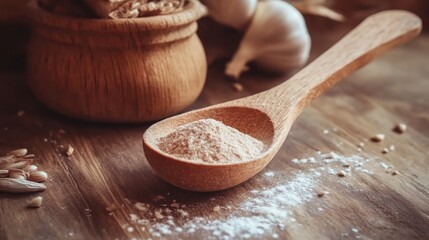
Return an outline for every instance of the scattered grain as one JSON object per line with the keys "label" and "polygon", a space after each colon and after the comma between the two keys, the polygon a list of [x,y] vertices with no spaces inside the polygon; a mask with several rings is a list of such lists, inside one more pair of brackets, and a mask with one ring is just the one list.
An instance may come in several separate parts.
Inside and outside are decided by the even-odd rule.
{"label": "scattered grain", "polygon": [[337,172],[337,175],[340,177],[345,177],[346,175],[346,173],[342,170],[341,170]]}
{"label": "scattered grain", "polygon": [[384,148],[382,151],[383,154],[385,154],[389,153],[389,149],[388,148]]}
{"label": "scattered grain", "polygon": [[214,212],[219,212],[221,210],[220,206],[215,206],[213,209]]}
{"label": "scattered grain", "polygon": [[398,123],[394,128],[393,130],[398,133],[400,134],[405,133],[407,129],[407,125],[403,123]]}
{"label": "scattered grain", "polygon": [[377,135],[373,136],[370,140],[374,142],[380,142],[384,140],[385,139],[385,135],[383,134],[375,134]]}
{"label": "scattered grain", "polygon": [[66,155],[71,156],[73,154],[74,150],[74,149],[69,143],[68,148],[66,152]]}
{"label": "scattered grain", "polygon": [[29,173],[37,171],[38,167],[35,165],[30,165],[26,166],[24,169],[23,167],[23,171],[27,172],[31,172]]}
{"label": "scattered grain", "polygon": [[398,172],[395,168],[394,170],[393,168],[392,175],[399,175],[399,170]]}
{"label": "scattered grain", "polygon": [[21,159],[23,158],[17,159],[15,158],[14,160],[15,162],[5,167],[5,169],[22,169],[31,164],[33,160],[31,159]]}
{"label": "scattered grain", "polygon": [[28,205],[28,207],[35,208],[39,208],[41,205],[43,200],[44,199],[40,196],[33,198]]}
{"label": "scattered grain", "polygon": [[12,155],[16,157],[22,157],[26,155],[28,151],[26,148],[20,148],[22,149],[17,149],[9,152],[7,155]]}
{"label": "scattered grain", "polygon": [[31,172],[29,178],[30,181],[39,182],[43,182],[47,180],[48,176],[46,172],[42,171],[34,171],[36,172]]}
{"label": "scattered grain", "polygon": [[317,191],[317,196],[320,198],[330,193],[326,191],[319,191],[318,193]]}

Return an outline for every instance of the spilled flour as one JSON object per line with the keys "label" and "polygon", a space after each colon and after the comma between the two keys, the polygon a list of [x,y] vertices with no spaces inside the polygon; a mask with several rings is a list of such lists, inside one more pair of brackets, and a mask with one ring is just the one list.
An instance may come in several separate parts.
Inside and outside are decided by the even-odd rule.
{"label": "spilled flour", "polygon": [[[274,177],[278,177],[278,181],[277,185],[270,188],[258,190],[252,190],[244,201],[224,206],[213,208],[213,217],[210,218],[198,216],[193,216],[188,212],[193,208],[172,200],[168,200],[163,197],[158,197],[156,202],[161,203],[161,207],[155,207],[149,204],[137,203],[135,205],[137,211],[130,215],[130,219],[142,232],[148,232],[153,238],[161,238],[166,237],[175,239],[195,233],[195,236],[208,236],[207,239],[244,239],[257,237],[270,238],[277,238],[279,235],[275,232],[280,232],[285,229],[286,225],[296,221],[293,217],[293,210],[295,207],[302,206],[313,199],[318,197],[314,194],[318,180],[316,176],[303,173],[299,173],[291,177],[277,175],[271,171],[263,175],[262,181],[270,181]],[[217,212],[227,212],[226,216],[220,214]]]}
{"label": "spilled flour", "polygon": [[180,158],[195,162],[218,163],[226,163],[237,162],[255,159],[261,154],[264,148],[264,144],[260,141],[233,128],[225,125],[223,123],[213,119],[202,119],[179,127],[173,132],[159,139],[157,145],[162,151]]}
{"label": "spilled flour", "polygon": [[[338,182],[339,186],[353,187],[353,174],[360,174],[371,175],[379,171],[384,172],[386,166],[375,159],[359,155],[345,156],[333,152],[329,153],[317,152],[310,157],[290,160],[290,165],[302,168],[294,170],[292,176],[290,171],[280,172],[266,171],[252,180],[258,182],[252,186],[260,187],[241,194],[240,200],[235,199],[228,201],[221,192],[208,199],[202,199],[191,204],[185,204],[178,201],[168,194],[155,196],[153,201],[145,203],[138,202],[134,204],[134,210],[129,216],[130,225],[123,225],[124,229],[138,236],[144,235],[154,239],[183,239],[206,235],[205,239],[275,239],[280,238],[281,234],[291,228],[300,227],[300,215],[296,211],[303,208],[311,208],[319,212],[325,212],[325,207],[323,199],[333,194],[323,190],[323,178],[328,178]],[[336,174],[340,171],[344,171],[346,176],[340,177]],[[360,233],[354,233],[347,234],[358,238]],[[210,209],[201,216],[201,209]],[[325,196],[319,195],[322,190]]]}

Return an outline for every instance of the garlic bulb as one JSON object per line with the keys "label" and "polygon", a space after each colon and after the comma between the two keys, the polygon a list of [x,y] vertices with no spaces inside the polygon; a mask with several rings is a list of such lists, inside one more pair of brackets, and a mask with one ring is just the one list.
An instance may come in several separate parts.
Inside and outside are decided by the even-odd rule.
{"label": "garlic bulb", "polygon": [[250,22],[256,10],[257,0],[201,0],[202,3],[207,6],[210,15],[215,21],[219,23],[233,28],[239,30],[244,30]]}
{"label": "garlic bulb", "polygon": [[234,55],[232,60],[226,66],[225,74],[235,78],[239,78],[240,74],[247,69],[248,62],[252,62],[263,69],[276,72],[284,72],[304,65],[308,59],[311,45],[311,40],[306,27],[304,19],[300,12],[287,2],[278,0],[267,0],[258,2],[256,13],[241,42],[239,48]]}

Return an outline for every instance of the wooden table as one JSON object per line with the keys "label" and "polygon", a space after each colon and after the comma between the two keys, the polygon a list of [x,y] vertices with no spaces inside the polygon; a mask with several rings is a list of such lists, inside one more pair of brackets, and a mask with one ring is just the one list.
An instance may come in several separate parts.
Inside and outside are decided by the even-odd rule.
{"label": "wooden table", "polygon": [[[36,162],[40,168],[49,173],[46,192],[31,194],[0,194],[0,239],[159,239],[215,239],[219,238],[290,239],[429,239],[429,35],[423,35],[417,39],[385,55],[337,85],[313,102],[302,114],[293,127],[283,147],[265,170],[245,183],[230,190],[212,193],[194,193],[175,188],[154,175],[144,157],[140,139],[148,125],[103,124],[80,121],[61,116],[45,108],[36,101],[25,84],[23,71],[1,68],[0,77],[0,154],[24,146],[37,156]],[[224,62],[218,62],[210,67],[206,86],[199,99],[189,109],[198,108],[253,94],[270,88],[284,81],[289,76],[276,76],[254,71],[245,74],[241,80],[246,90],[236,93],[231,87],[231,80],[222,75]],[[312,56],[317,56],[340,37],[345,29],[322,33],[313,33],[314,45]],[[319,151],[324,153],[335,152],[342,159],[351,160],[350,172],[339,162],[322,161]],[[44,196],[43,206],[38,209],[26,209],[28,201],[36,196]],[[396,122],[405,122],[409,128],[405,134],[397,134],[391,130]],[[385,133],[386,139],[378,144],[367,140],[377,133]],[[64,152],[69,144],[75,148],[74,154],[68,158]],[[393,165],[400,175],[386,173],[388,165]],[[380,152],[394,144],[395,150],[384,155]],[[340,178],[335,173],[340,170],[346,171],[346,177]],[[322,191],[330,192],[321,197],[316,194]],[[362,169],[357,165],[368,158]],[[25,111],[24,115],[17,117],[18,111]],[[310,160],[301,159],[315,157],[315,164]]]}

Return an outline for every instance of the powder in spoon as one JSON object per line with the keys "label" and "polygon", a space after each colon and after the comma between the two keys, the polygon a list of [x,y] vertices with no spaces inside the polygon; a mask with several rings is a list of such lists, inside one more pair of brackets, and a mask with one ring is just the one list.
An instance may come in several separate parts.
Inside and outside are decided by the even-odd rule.
{"label": "powder in spoon", "polygon": [[195,162],[214,163],[226,163],[246,161],[257,158],[262,152],[264,148],[264,144],[260,141],[231,127],[225,125],[221,122],[213,119],[203,119],[180,126],[173,132],[165,136],[158,139],[158,147],[163,151],[176,157]]}

